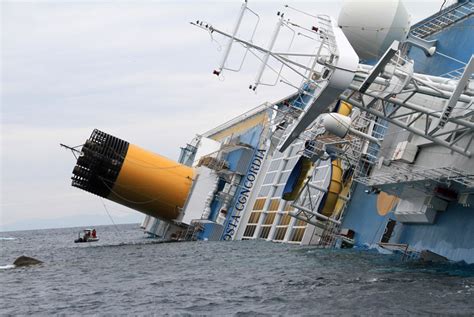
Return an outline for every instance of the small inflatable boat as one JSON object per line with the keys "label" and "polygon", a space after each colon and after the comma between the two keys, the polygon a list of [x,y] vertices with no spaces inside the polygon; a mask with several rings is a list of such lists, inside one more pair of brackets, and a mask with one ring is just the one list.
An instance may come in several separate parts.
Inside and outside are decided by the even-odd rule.
{"label": "small inflatable boat", "polygon": [[96,235],[96,230],[94,229],[84,229],[83,231],[78,233],[78,238],[73,242],[78,243],[95,242],[99,241],[99,239]]}

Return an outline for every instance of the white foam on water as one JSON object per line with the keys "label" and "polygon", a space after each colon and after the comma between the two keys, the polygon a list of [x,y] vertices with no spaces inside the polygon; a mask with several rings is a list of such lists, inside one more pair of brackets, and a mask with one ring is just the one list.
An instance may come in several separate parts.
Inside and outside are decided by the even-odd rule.
{"label": "white foam on water", "polygon": [[0,266],[0,270],[7,269],[11,269],[16,267],[15,265],[11,264],[10,265]]}
{"label": "white foam on water", "polygon": [[15,240],[18,238],[10,237],[0,237],[0,241],[8,241]]}

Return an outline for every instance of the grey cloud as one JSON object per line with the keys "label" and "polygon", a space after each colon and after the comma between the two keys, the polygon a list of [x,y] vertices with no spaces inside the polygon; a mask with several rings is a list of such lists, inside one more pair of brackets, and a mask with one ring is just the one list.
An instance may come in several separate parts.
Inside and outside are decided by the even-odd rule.
{"label": "grey cloud", "polygon": [[[256,61],[249,60],[242,73],[226,73],[223,83],[210,74],[220,59],[220,53],[205,32],[191,26],[187,22],[203,18],[226,30],[230,29],[241,2],[199,2],[195,1],[165,2],[55,2],[2,2],[2,74],[1,215],[0,220],[2,224],[31,219],[52,219],[65,216],[95,213],[103,215],[103,207],[97,198],[71,187],[70,178],[74,160],[70,154],[59,148],[59,141],[76,146],[86,139],[93,128],[98,128],[171,158],[177,158],[179,149],[197,133],[201,133],[265,101],[276,101],[293,90],[288,86],[263,87],[257,95],[250,93],[247,88],[254,78]],[[262,34],[254,40],[266,46],[268,39],[264,35],[272,29],[282,2],[255,2],[250,3],[256,11],[262,12]],[[294,6],[315,13],[337,14],[340,1],[316,1],[298,2],[286,1]],[[415,14],[420,18],[438,9],[441,2],[430,2],[434,8],[416,3],[406,4],[415,8]]]}

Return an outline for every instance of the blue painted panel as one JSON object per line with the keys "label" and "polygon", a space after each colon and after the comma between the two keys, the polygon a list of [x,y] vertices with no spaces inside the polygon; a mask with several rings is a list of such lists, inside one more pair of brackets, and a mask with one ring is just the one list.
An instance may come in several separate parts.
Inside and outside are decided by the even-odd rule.
{"label": "blue painted panel", "polygon": [[361,247],[371,246],[379,242],[383,233],[385,226],[392,214],[381,216],[377,213],[377,209],[376,205],[377,201],[377,195],[364,193],[367,187],[361,184],[357,184],[352,196],[352,198],[348,205],[344,219],[343,218],[342,228],[352,229],[355,233],[355,245]]}
{"label": "blue painted panel", "polygon": [[260,123],[259,125],[255,126],[248,130],[244,133],[240,135],[240,141],[243,143],[251,145],[253,147],[257,147],[259,143],[260,137],[263,130],[263,127]]}
{"label": "blue painted panel", "polygon": [[438,212],[435,224],[431,225],[409,224],[404,224],[400,232],[400,243],[405,243],[418,250],[423,250],[427,249],[456,261],[464,260],[469,263],[474,263],[474,208],[463,207],[455,202],[448,204],[448,209],[442,212]]}
{"label": "blue painted panel", "polygon": [[447,28],[440,33],[433,35],[427,38],[428,40],[438,39],[437,52],[433,57],[426,57],[424,53],[419,49],[414,47],[410,48],[409,57],[413,59],[415,63],[415,72],[438,76],[442,75],[453,70],[463,67],[464,65],[460,63],[439,54],[439,53],[447,55],[464,62],[467,63],[474,51],[474,32],[472,31],[474,28],[474,18],[471,17]]}
{"label": "blue painted panel", "polygon": [[282,195],[283,196],[288,193],[290,193],[294,191],[297,181],[299,178],[301,174],[303,165],[303,157],[300,157],[297,162],[290,174],[284,188]]}
{"label": "blue painted panel", "polygon": [[[250,145],[255,148],[259,145],[259,141],[264,127],[260,124],[253,127],[243,133],[239,137],[241,143]],[[236,171],[236,169],[239,164],[242,154],[244,150],[242,149],[237,149],[237,150],[230,152],[225,159],[229,162],[229,169],[232,171]]]}
{"label": "blue painted panel", "polygon": [[232,171],[236,171],[236,169],[238,165],[241,158],[242,154],[244,150],[243,149],[239,149],[229,153],[226,158],[226,159],[229,164],[229,169]]}
{"label": "blue painted panel", "polygon": [[[220,201],[215,198],[214,199],[210,205],[211,211],[211,212],[208,218],[209,220],[214,221],[215,221],[221,208],[222,204]],[[217,192],[221,192],[223,189],[226,183],[224,180],[220,180],[218,184]]]}
{"label": "blue painted panel", "polygon": [[219,235],[222,230],[222,226],[216,223],[212,222],[208,223],[203,223],[203,230],[198,234],[197,239],[200,240],[206,240],[216,238],[216,233]]}

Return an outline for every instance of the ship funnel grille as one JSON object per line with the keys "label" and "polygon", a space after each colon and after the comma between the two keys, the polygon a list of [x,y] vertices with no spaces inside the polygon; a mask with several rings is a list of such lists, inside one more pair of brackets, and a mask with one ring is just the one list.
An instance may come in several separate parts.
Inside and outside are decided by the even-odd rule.
{"label": "ship funnel grille", "polygon": [[101,131],[95,129],[88,140],[86,141],[81,150],[81,153],[73,170],[72,182],[72,186],[79,188],[103,197],[108,196],[118,176],[128,150],[129,143]]}

